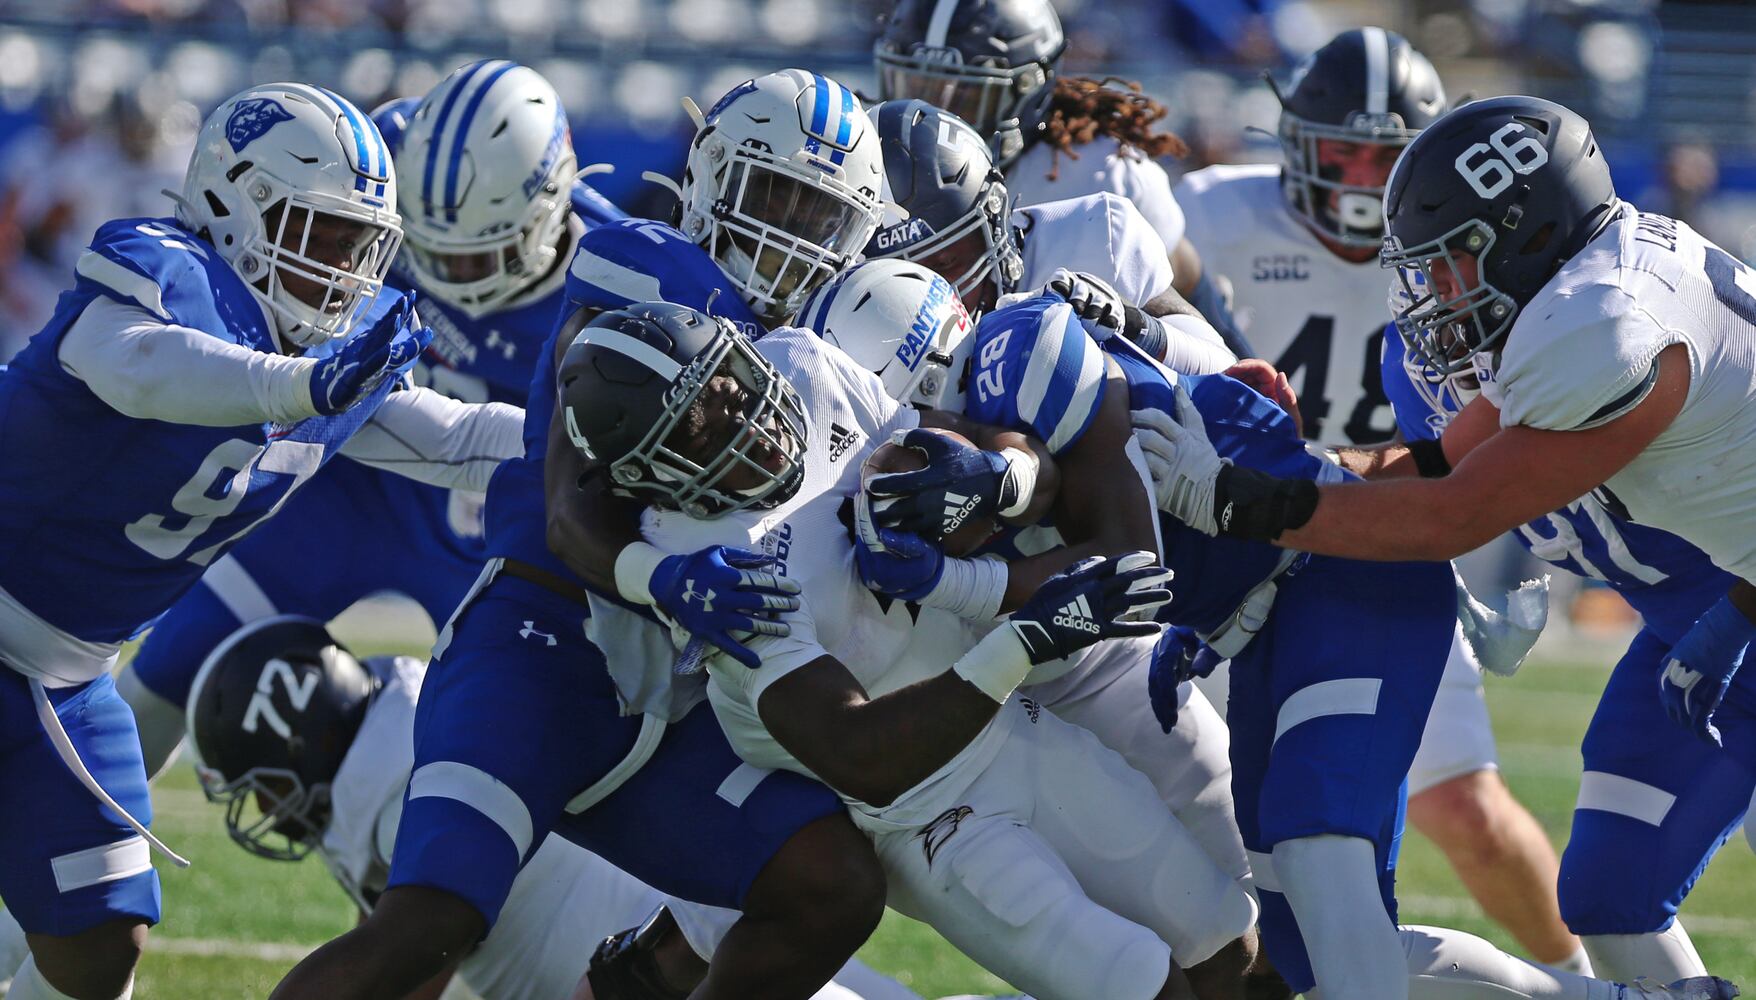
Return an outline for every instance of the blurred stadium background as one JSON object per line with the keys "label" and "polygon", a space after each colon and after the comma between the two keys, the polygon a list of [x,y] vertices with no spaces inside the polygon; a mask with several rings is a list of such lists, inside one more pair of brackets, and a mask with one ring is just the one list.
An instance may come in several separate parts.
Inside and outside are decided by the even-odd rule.
{"label": "blurred stadium background", "polygon": [[[369,109],[388,98],[422,93],[455,65],[486,55],[522,60],[550,78],[570,111],[581,164],[611,163],[617,170],[591,182],[632,213],[667,217],[670,196],[639,178],[642,170],[679,171],[690,128],[678,102],[687,93],[704,106],[742,79],[790,64],[820,69],[871,92],[870,44],[888,0],[0,0],[0,362],[11,355],[46,320],[88,236],[107,218],[170,213],[160,188],[178,188],[200,118],[223,98],[251,83],[294,78],[332,87]],[[1165,164],[1173,175],[1211,163],[1276,158],[1271,136],[1278,109],[1260,73],[1286,74],[1299,58],[1345,27],[1376,23],[1402,32],[1435,61],[1452,96],[1527,92],[1565,102],[1592,119],[1625,198],[1686,220],[1745,261],[1756,260],[1756,3],[1713,0],[1055,0],[1071,39],[1066,72],[1137,80],[1171,110],[1168,125],[1190,142],[1190,157]],[[346,902],[317,865],[269,866],[232,849],[186,773],[175,774],[160,799],[160,830],[197,860],[194,871],[165,873],[169,919],[143,969],[140,998],[261,996],[300,953],[349,924]],[[1558,624],[1527,676],[1489,684],[1508,778],[1558,842],[1564,839],[1577,782],[1579,735],[1631,623],[1614,595],[1560,581]],[[1736,842],[1710,870],[1684,916],[1714,971],[1751,982],[1756,963],[1756,858]],[[925,995],[999,987],[923,929],[893,918],[867,952],[877,967],[907,975]],[[1427,844],[1411,844],[1404,875],[1405,919],[1465,926],[1498,940]],[[385,631],[380,608],[343,633],[369,649],[418,646],[424,621]],[[1495,583],[1517,577],[1523,555],[1496,548],[1477,557],[1471,578]]]}

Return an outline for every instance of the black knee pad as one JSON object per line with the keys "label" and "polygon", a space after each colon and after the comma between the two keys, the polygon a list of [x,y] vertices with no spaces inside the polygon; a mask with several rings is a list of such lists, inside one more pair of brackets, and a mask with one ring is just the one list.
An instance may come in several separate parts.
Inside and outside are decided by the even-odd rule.
{"label": "black knee pad", "polygon": [[686,1000],[691,990],[676,988],[667,983],[658,967],[654,949],[670,934],[681,933],[674,918],[666,908],[662,906],[642,924],[605,938],[594,952],[586,974],[596,1000]]}

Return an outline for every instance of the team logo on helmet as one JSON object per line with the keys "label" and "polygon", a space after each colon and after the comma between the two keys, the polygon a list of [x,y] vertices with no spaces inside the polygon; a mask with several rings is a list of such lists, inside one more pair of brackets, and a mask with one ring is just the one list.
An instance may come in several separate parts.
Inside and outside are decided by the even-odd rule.
{"label": "team logo on helmet", "polygon": [[239,102],[228,117],[226,125],[226,136],[234,152],[238,152],[269,131],[281,121],[292,121],[295,117],[274,100],[267,98],[254,98]]}

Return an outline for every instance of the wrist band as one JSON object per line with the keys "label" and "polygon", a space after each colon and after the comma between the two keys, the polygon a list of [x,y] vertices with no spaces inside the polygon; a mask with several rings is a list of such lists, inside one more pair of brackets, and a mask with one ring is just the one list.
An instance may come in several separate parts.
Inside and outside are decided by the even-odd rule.
{"label": "wrist band", "polygon": [[1452,467],[1445,455],[1441,441],[1434,439],[1423,439],[1406,443],[1406,447],[1416,466],[1419,475],[1423,478],[1437,478],[1447,476]]}
{"label": "wrist band", "polygon": [[975,621],[991,621],[999,615],[1009,577],[1006,564],[998,560],[981,558],[960,558],[947,556],[940,581],[920,602],[924,605],[946,611],[960,618]]}
{"label": "wrist band", "polygon": [[998,703],[1003,704],[1029,673],[1031,663],[1023,641],[1010,625],[1002,625],[992,631],[964,656],[952,664],[952,671]]}
{"label": "wrist band", "polygon": [[1000,453],[1007,463],[1006,479],[1011,481],[1016,491],[1014,503],[996,512],[1003,518],[1017,517],[1027,509],[1033,497],[1040,465],[1037,455],[1028,450],[1006,447]]}
{"label": "wrist band", "polygon": [[644,605],[654,605],[656,602],[650,590],[650,581],[659,564],[667,556],[664,552],[646,542],[634,542],[624,547],[617,557],[614,567],[614,577],[618,592],[627,600]]}

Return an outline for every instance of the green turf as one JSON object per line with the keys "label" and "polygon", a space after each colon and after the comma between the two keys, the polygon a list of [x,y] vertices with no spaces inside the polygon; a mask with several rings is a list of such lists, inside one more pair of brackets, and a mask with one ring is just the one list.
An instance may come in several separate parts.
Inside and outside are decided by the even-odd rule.
{"label": "green turf", "polygon": [[[156,933],[167,941],[143,960],[136,996],[141,1000],[261,997],[291,962],[289,946],[312,946],[345,929],[353,920],[350,905],[316,860],[293,866],[257,860],[231,845],[224,835],[218,812],[203,801],[186,767],[179,767],[159,785],[157,831],[195,863],[190,871],[163,870],[166,921]],[[1560,845],[1565,839],[1577,782],[1579,742],[1607,670],[1553,663],[1531,665],[1515,680],[1490,679],[1488,693],[1500,739],[1504,771],[1512,787]],[[1705,874],[1683,915],[1704,958],[1717,975],[1756,983],[1756,859],[1741,840],[1734,840]],[[1003,991],[1003,984],[962,957],[922,925],[891,914],[862,954],[873,966],[896,976],[925,996]],[[1431,845],[1411,833],[1406,842],[1400,887],[1405,921],[1460,927],[1512,948],[1509,937],[1480,918]],[[215,945],[252,951],[238,958],[209,954]]]}

